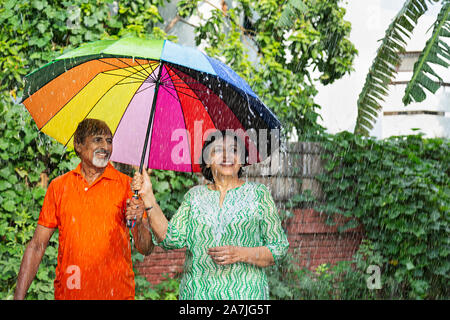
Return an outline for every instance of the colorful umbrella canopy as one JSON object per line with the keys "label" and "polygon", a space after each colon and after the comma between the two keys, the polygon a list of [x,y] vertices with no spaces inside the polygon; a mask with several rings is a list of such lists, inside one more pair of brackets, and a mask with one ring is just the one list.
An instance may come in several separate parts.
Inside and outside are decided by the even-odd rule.
{"label": "colorful umbrella canopy", "polygon": [[[73,135],[79,122],[86,118],[97,118],[106,122],[114,133],[112,161],[158,169],[186,172],[200,172],[198,161],[201,154],[201,147],[207,130],[216,129],[222,130],[229,129],[246,131],[252,128],[256,130],[266,129],[268,133],[264,148],[270,150],[271,134],[281,127],[277,118],[259,99],[244,80],[223,63],[193,48],[182,46],[167,40],[152,40],[133,38],[124,38],[117,40],[103,40],[86,44],[63,55],[27,76],[23,102],[35,121],[39,129],[66,146],[73,147]],[[258,151],[262,142],[246,140],[246,148]],[[258,152],[258,162],[264,160]]]}

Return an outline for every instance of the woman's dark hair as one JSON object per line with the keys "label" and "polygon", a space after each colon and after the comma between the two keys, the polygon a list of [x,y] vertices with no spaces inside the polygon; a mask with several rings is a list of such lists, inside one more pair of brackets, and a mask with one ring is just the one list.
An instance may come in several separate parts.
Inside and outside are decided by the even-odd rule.
{"label": "woman's dark hair", "polygon": [[[97,135],[112,135],[111,131],[107,124],[102,120],[86,118],[78,124],[77,128],[74,134],[74,144],[84,144],[86,138],[90,136]],[[75,152],[78,154],[75,147]]]}
{"label": "woman's dark hair", "polygon": [[[207,162],[208,160],[206,156],[208,154],[207,150],[210,145],[219,139],[223,139],[227,136],[232,137],[237,143],[244,152],[244,161],[243,166],[247,164],[248,154],[247,148],[245,146],[242,140],[235,134],[233,130],[218,130],[211,133],[205,141],[203,145],[202,150],[200,161],[201,172],[205,179],[210,180],[208,181],[214,182],[212,171],[210,167],[207,167],[208,163]],[[242,165],[238,172],[238,179],[243,175],[243,170]]]}

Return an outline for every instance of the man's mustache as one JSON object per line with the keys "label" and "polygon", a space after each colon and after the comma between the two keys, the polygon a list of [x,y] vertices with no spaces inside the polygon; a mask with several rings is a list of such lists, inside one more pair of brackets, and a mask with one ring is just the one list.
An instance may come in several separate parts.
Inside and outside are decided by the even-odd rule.
{"label": "man's mustache", "polygon": [[110,152],[105,149],[101,148],[100,149],[96,149],[94,152],[94,156],[95,155],[98,153],[105,153],[108,157],[110,156]]}

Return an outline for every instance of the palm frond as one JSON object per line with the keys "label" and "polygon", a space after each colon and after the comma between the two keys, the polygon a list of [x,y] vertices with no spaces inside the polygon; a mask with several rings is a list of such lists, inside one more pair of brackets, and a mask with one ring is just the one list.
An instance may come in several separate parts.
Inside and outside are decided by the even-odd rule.
{"label": "palm frond", "polygon": [[450,38],[450,2],[447,1],[443,6],[437,17],[437,19],[434,25],[433,34],[427,42],[419,58],[414,65],[413,75],[405,90],[405,94],[402,100],[405,106],[413,101],[422,102],[426,97],[425,89],[433,93],[435,93],[440,87],[443,80],[432,68],[429,63],[437,64],[447,68],[449,67],[450,59],[450,48],[446,41],[442,38]]}
{"label": "palm frond", "polygon": [[401,61],[399,54],[405,51],[406,44],[410,38],[419,18],[428,10],[427,2],[435,2],[438,0],[407,0],[387,29],[384,37],[373,62],[366,77],[365,83],[357,101],[358,115],[354,132],[358,134],[368,135],[377,117],[378,112],[382,108],[380,103],[387,95],[388,91],[388,87],[396,73],[396,69]]}

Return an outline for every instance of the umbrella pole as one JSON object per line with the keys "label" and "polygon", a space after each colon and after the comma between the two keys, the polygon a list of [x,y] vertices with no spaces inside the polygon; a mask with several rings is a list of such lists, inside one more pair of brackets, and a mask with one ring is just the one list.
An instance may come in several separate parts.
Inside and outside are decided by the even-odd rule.
{"label": "umbrella pole", "polygon": [[159,87],[161,83],[161,80],[160,82],[162,72],[163,64],[161,61],[156,82],[154,93],[151,110],[145,138],[141,160],[140,164],[139,173],[142,173],[148,144],[151,143],[151,135],[150,135],[153,125],[153,120],[156,107],[157,98]]}
{"label": "umbrella pole", "polygon": [[[162,72],[163,64],[160,60],[160,65],[156,81],[154,93],[151,110],[146,133],[140,164],[139,171],[142,175],[144,164],[145,158],[147,151],[147,147],[150,141],[151,144],[151,133],[153,126],[153,122],[156,106],[158,92],[161,81],[160,82]],[[135,221],[127,220],[127,227],[131,228],[134,227]],[[135,190],[133,198],[138,198],[138,190]]]}

